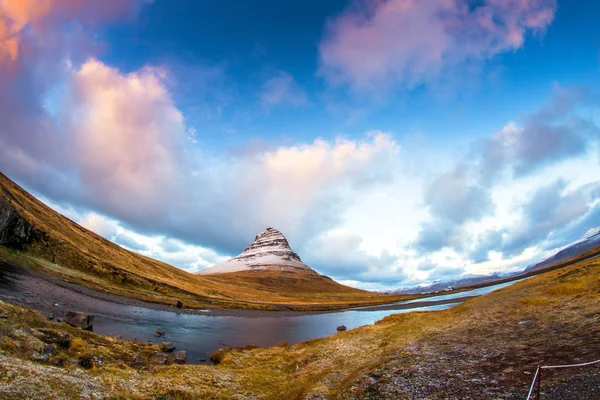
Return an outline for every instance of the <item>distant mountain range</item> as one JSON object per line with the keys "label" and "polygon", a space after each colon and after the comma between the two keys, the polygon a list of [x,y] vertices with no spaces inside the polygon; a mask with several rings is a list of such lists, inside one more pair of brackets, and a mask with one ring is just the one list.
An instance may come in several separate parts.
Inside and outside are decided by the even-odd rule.
{"label": "distant mountain range", "polygon": [[587,233],[584,238],[564,248],[552,256],[540,262],[527,266],[524,270],[510,273],[496,273],[488,275],[467,275],[455,280],[443,281],[435,282],[431,285],[397,289],[390,292],[396,294],[435,293],[449,291],[469,287],[487,285],[521,277],[535,275],[535,274],[554,267],[560,264],[590,253],[593,256],[596,252],[600,254],[600,228],[595,228]]}
{"label": "distant mountain range", "polygon": [[528,266],[524,271],[525,272],[542,270],[551,266],[568,260],[588,252],[600,246],[600,229],[596,228],[590,232],[582,239],[566,247],[558,252],[554,255],[539,263]]}

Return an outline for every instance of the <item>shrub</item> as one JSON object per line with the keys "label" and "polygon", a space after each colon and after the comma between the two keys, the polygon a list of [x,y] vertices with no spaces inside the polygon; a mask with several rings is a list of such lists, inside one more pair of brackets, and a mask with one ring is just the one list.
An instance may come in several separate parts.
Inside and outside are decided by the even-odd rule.
{"label": "shrub", "polygon": [[232,361],[233,357],[231,356],[230,351],[229,349],[220,349],[210,355],[210,359],[216,364],[226,364]]}
{"label": "shrub", "polygon": [[520,305],[529,306],[547,305],[550,301],[549,299],[542,297],[536,297],[530,296],[532,297],[524,297],[519,299],[519,303]]}
{"label": "shrub", "polygon": [[79,354],[86,346],[86,342],[82,339],[78,337],[72,340],[69,347],[69,354],[73,356]]}
{"label": "shrub", "polygon": [[546,289],[547,293],[553,296],[566,296],[578,294],[585,291],[585,285],[578,283],[563,283],[554,285]]}

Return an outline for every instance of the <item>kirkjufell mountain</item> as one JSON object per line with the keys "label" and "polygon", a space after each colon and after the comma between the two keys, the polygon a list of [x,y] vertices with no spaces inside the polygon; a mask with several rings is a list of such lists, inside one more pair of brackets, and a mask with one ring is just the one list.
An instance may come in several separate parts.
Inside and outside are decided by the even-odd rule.
{"label": "kirkjufell mountain", "polygon": [[302,262],[299,256],[291,249],[287,240],[283,234],[275,228],[270,227],[258,234],[255,239],[241,254],[222,263],[198,272],[198,274],[215,274],[257,270],[276,270],[280,271],[284,270],[309,273],[315,273],[315,271]]}

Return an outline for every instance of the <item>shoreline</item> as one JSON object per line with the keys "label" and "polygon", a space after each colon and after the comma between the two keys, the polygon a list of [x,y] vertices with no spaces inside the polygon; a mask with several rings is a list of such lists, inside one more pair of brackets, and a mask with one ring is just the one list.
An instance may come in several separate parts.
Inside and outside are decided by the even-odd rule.
{"label": "shoreline", "polygon": [[240,317],[245,318],[301,316],[360,311],[402,310],[462,302],[478,296],[466,296],[452,299],[437,301],[422,301],[405,304],[396,304],[392,303],[370,306],[364,306],[332,310],[312,311],[300,311],[284,310],[274,311],[231,309],[211,309],[201,310],[184,308],[178,309],[174,306],[157,303],[153,303],[123,296],[96,291],[80,285],[63,281],[59,279],[8,261],[0,261],[1,279],[16,281],[22,286],[25,299],[0,293],[0,298],[10,301],[13,299],[20,303],[25,300],[25,305],[40,311],[48,311],[55,308],[54,304],[59,304],[59,308],[69,305],[68,309],[76,309],[79,304],[81,309],[90,309],[89,304],[98,301],[148,309],[153,310],[171,312],[175,314],[194,315],[213,317]]}

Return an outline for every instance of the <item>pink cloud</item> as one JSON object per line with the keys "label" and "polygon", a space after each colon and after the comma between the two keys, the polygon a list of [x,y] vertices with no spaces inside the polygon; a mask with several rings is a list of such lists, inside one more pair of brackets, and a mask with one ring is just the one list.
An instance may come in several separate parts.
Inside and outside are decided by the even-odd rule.
{"label": "pink cloud", "polygon": [[[73,71],[68,83],[70,92],[61,112],[62,125],[67,131],[66,142],[70,144],[70,151],[66,155],[75,165],[82,181],[87,183],[90,197],[104,196],[104,204],[117,204],[122,201],[129,205],[141,202],[145,205],[143,212],[150,214],[157,212],[164,194],[169,192],[178,175],[179,160],[182,153],[182,144],[186,137],[183,116],[174,104],[168,91],[163,82],[166,74],[161,69],[149,67],[126,75],[91,58],[77,70]],[[131,209],[132,213],[137,214],[139,210]]]}
{"label": "pink cloud", "polygon": [[3,0],[0,4],[0,68],[11,70],[16,69],[15,65],[23,50],[28,44],[24,42],[23,37],[28,29],[37,41],[47,45],[53,45],[53,41],[49,36],[56,31],[61,24],[75,20],[83,25],[94,27],[113,20],[132,17],[136,15],[141,3],[147,0]]}
{"label": "pink cloud", "polygon": [[332,85],[349,85],[354,91],[385,91],[397,85],[410,88],[436,79],[445,69],[457,66],[464,62],[488,59],[499,53],[518,49],[523,46],[527,34],[543,32],[552,22],[556,8],[556,0],[486,0],[477,7],[470,6],[467,0],[388,0],[369,3],[364,7],[352,7],[328,23],[326,35],[320,45],[320,72]]}

